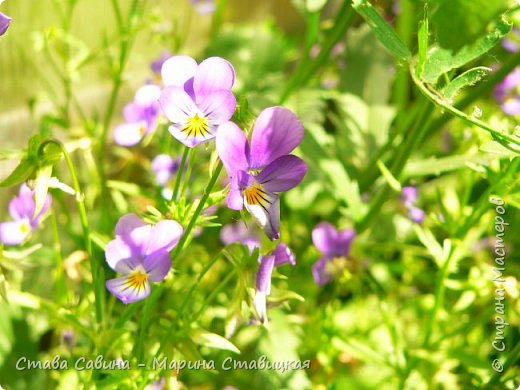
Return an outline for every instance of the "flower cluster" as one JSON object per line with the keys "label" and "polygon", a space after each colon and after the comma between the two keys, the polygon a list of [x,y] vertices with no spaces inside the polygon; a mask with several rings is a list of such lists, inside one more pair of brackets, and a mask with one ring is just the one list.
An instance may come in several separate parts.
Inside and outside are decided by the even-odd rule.
{"label": "flower cluster", "polygon": [[406,209],[409,218],[416,223],[420,224],[424,221],[425,217],[425,212],[421,209],[416,206],[418,195],[418,191],[416,187],[408,186],[402,188],[401,198],[401,202]]}
{"label": "flower cluster", "polygon": [[337,266],[337,259],[346,258],[349,254],[351,244],[356,235],[355,231],[350,229],[338,230],[332,225],[326,222],[322,222],[315,227],[312,232],[312,240],[317,249],[324,255],[315,263],[312,269],[313,276],[316,283],[321,286],[329,283],[338,272]]}
{"label": "flower cluster", "polygon": [[17,197],[13,198],[9,204],[9,211],[12,221],[0,223],[0,242],[9,245],[18,245],[25,241],[28,237],[40,224],[45,214],[48,210],[51,204],[51,197],[47,194],[43,207],[39,212],[35,214],[35,198],[34,200],[35,191],[30,189],[26,184],[22,184]]}

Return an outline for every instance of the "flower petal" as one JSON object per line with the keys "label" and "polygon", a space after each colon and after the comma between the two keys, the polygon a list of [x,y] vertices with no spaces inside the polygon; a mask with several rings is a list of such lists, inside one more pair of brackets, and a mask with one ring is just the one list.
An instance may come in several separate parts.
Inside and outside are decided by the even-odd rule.
{"label": "flower petal", "polygon": [[335,227],[329,223],[325,222],[322,222],[313,229],[312,238],[314,244],[324,255],[332,257],[348,255],[350,245],[355,236],[355,231],[346,229],[345,230],[337,231]]}
{"label": "flower petal", "polygon": [[220,234],[220,238],[224,245],[228,245],[232,244],[236,242],[240,242],[248,247],[250,254],[256,247],[260,248],[260,238],[257,233],[248,228],[243,221],[239,221],[234,224],[229,224],[222,227]]}
{"label": "flower petal", "polygon": [[185,125],[187,122],[188,117],[195,115],[198,111],[194,102],[190,96],[183,90],[177,87],[172,86],[164,89],[161,93],[159,100],[160,107],[167,118],[174,124]]}
{"label": "flower petal", "polygon": [[122,124],[117,126],[114,130],[114,141],[119,145],[127,147],[137,145],[142,139],[146,132],[147,126],[146,122],[142,121],[144,122],[128,123]]}
{"label": "flower petal", "polygon": [[291,155],[285,155],[270,163],[265,169],[260,172],[256,178],[257,181],[261,183],[266,190],[270,192],[283,192],[291,189],[298,185],[303,179],[307,171],[307,166],[305,162],[298,157]]}
{"label": "flower petal", "polygon": [[114,270],[120,273],[125,274],[129,274],[139,263],[136,255],[132,252],[132,248],[124,241],[120,237],[116,237],[115,239],[110,241],[107,245],[105,249],[105,258],[109,266]]}
{"label": "flower petal", "polygon": [[159,86],[152,84],[146,84],[138,89],[135,94],[134,98],[134,102],[139,105],[143,107],[147,107],[152,106],[157,103],[161,93],[161,89]]}
{"label": "flower petal", "polygon": [[236,100],[232,92],[225,90],[221,90],[197,96],[197,106],[208,120],[209,125],[217,127],[222,124],[230,120],[235,111],[236,105]]}
{"label": "flower petal", "polygon": [[12,20],[11,18],[4,14],[0,12],[0,36],[4,34],[7,30]]}
{"label": "flower petal", "polygon": [[274,256],[275,260],[274,265],[277,266],[284,265],[282,264],[288,263],[294,266],[296,263],[295,257],[292,251],[291,250],[285,243],[281,242],[276,247],[272,252],[272,256]]}
{"label": "flower petal", "polygon": [[13,220],[27,219],[31,219],[33,216],[35,204],[34,197],[34,191],[29,188],[24,182],[20,187],[18,196],[14,197],[9,204],[9,214]]}
{"label": "flower petal", "polygon": [[155,252],[151,254],[144,259],[143,266],[147,273],[150,279],[154,282],[160,282],[165,278],[169,271],[171,267],[171,260],[168,251],[163,249]]}
{"label": "flower petal", "polygon": [[275,263],[275,257],[271,255],[269,256],[262,256],[260,261],[260,265],[256,277],[256,291],[264,292],[269,295],[271,287],[271,278]]}
{"label": "flower petal", "polygon": [[300,144],[303,138],[303,126],[294,113],[283,107],[278,106],[265,109],[261,112],[256,121],[254,127],[251,141],[250,164],[250,168],[257,169],[264,167],[279,157],[289,154],[294,148]]}
{"label": "flower petal", "polygon": [[230,91],[234,83],[235,77],[235,72],[233,66],[225,59],[218,57],[210,57],[199,64],[194,77],[193,86],[194,92],[198,99],[199,95],[221,90],[226,90]]}
{"label": "flower petal", "polygon": [[280,205],[278,195],[267,193],[265,197],[266,201],[259,204],[248,204],[247,200],[244,196],[244,203],[247,210],[254,218],[257,223],[271,240],[277,240],[280,236]]}
{"label": "flower petal", "polygon": [[192,96],[193,92],[193,79],[198,67],[197,62],[191,57],[183,55],[174,56],[165,61],[162,66],[161,73],[165,86],[171,86],[178,87],[185,91]]}
{"label": "flower petal", "polygon": [[162,220],[152,227],[150,233],[149,238],[144,249],[143,255],[150,255],[159,250],[170,251],[178,242],[183,233],[183,228],[176,220]]}
{"label": "flower petal", "polygon": [[247,171],[248,167],[247,157],[249,147],[247,139],[245,135],[239,127],[234,122],[226,122],[220,126],[216,136],[216,147],[218,154],[224,165],[229,177],[233,178],[237,170]]}
{"label": "flower petal", "polygon": [[149,242],[151,231],[151,226],[142,220],[135,214],[131,213],[132,214],[127,214],[120,218],[115,229],[116,236],[119,236],[131,249],[134,255],[138,256],[144,253],[144,249]]}
{"label": "flower petal", "polygon": [[29,219],[24,219],[20,220],[0,223],[0,242],[6,245],[18,245],[24,242],[32,231]]}
{"label": "flower petal", "polygon": [[313,277],[316,283],[320,286],[322,286],[326,284],[331,281],[332,277],[327,271],[326,268],[327,263],[329,259],[325,257],[319,260],[313,265],[312,270]]}
{"label": "flower petal", "polygon": [[134,284],[129,276],[119,277],[120,278],[111,279],[106,282],[106,286],[109,291],[121,301],[126,304],[141,300],[147,297],[150,293],[150,285],[148,281],[144,281],[144,283],[139,285]]}
{"label": "flower petal", "polygon": [[228,208],[235,210],[243,210],[243,198],[241,190],[239,186],[238,177],[235,176],[231,181],[230,189],[226,199]]}

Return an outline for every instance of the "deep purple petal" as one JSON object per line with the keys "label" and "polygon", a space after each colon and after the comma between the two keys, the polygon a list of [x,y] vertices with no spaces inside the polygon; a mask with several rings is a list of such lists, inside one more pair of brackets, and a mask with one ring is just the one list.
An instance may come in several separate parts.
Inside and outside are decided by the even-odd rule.
{"label": "deep purple petal", "polygon": [[171,52],[167,51],[163,51],[159,57],[153,61],[151,62],[150,67],[153,73],[158,74],[162,73],[161,72],[162,67],[165,62],[172,57],[172,56]]}
{"label": "deep purple petal", "polygon": [[269,164],[265,169],[261,171],[255,179],[262,184],[265,189],[270,192],[282,192],[290,190],[299,184],[303,179],[307,171],[307,166],[305,162],[298,157],[291,155],[287,155],[278,158]]}
{"label": "deep purple petal", "polygon": [[332,277],[327,271],[326,267],[329,260],[328,258],[324,257],[319,260],[313,265],[312,270],[313,277],[316,283],[320,286],[322,286],[326,284],[331,281]]}
{"label": "deep purple petal", "polygon": [[280,236],[280,208],[279,199],[277,195],[269,193],[264,193],[264,200],[259,204],[249,204],[245,198],[244,202],[245,206],[248,211],[254,218],[257,223],[271,240],[277,240]]}
{"label": "deep purple petal", "polygon": [[185,91],[192,96],[193,94],[193,79],[197,71],[198,66],[196,61],[188,56],[181,55],[177,56],[173,56],[164,62],[161,71],[162,78],[165,86],[171,86],[178,87]]}
{"label": "deep purple petal", "polygon": [[152,227],[150,233],[148,240],[145,246],[143,254],[146,255],[150,255],[159,250],[170,251],[178,242],[183,232],[183,228],[177,221],[171,220],[162,220]]}
{"label": "deep purple petal", "polygon": [[145,134],[147,130],[147,126],[146,122],[137,122],[135,123],[127,123],[119,125],[114,129],[114,141],[119,145],[128,147],[136,145],[140,143]]}
{"label": "deep purple petal", "polygon": [[7,30],[12,20],[11,18],[4,14],[0,12],[0,36],[4,34]]}
{"label": "deep purple petal", "polygon": [[270,293],[271,281],[272,274],[275,263],[275,257],[271,255],[272,256],[262,256],[260,261],[260,265],[256,277],[256,290],[268,294]]}
{"label": "deep purple petal", "polygon": [[124,276],[106,281],[106,286],[109,291],[120,300],[126,304],[141,300],[147,297],[150,293],[150,285],[148,281],[145,281],[143,286],[140,288],[133,286],[130,282],[128,276]]}
{"label": "deep purple petal", "polygon": [[218,127],[220,125],[230,120],[235,111],[236,105],[236,100],[232,92],[225,90],[219,90],[207,94],[197,95],[197,106],[207,119],[210,126]]}
{"label": "deep purple petal", "polygon": [[275,259],[274,266],[279,266],[288,263],[294,266],[296,262],[295,256],[291,250],[285,243],[281,242],[276,247],[273,251],[272,255]]}
{"label": "deep purple petal", "polygon": [[255,122],[251,141],[250,162],[250,168],[258,169],[264,167],[279,157],[289,154],[292,150],[300,144],[303,138],[303,126],[294,113],[283,107],[272,107],[262,111]]}
{"label": "deep purple petal", "polygon": [[233,66],[225,59],[218,57],[211,57],[201,62],[196,71],[194,78],[193,87],[195,95],[197,98],[201,95],[221,90],[226,90],[230,91],[234,83],[235,77],[235,72]]}
{"label": "deep purple petal", "polygon": [[169,271],[171,267],[171,260],[169,254],[167,250],[159,250],[145,257],[143,264],[144,268],[149,276],[150,280],[154,282],[160,282],[165,278]]}
{"label": "deep purple petal", "polygon": [[29,235],[32,231],[32,228],[29,219],[19,219],[21,220],[0,223],[0,242],[6,245],[18,245],[25,241]]}
{"label": "deep purple petal", "polygon": [[216,148],[219,156],[228,174],[228,176],[232,178],[237,170],[247,171],[248,167],[247,159],[248,147],[248,142],[246,136],[236,124],[232,122],[226,122],[220,126],[216,136]]}

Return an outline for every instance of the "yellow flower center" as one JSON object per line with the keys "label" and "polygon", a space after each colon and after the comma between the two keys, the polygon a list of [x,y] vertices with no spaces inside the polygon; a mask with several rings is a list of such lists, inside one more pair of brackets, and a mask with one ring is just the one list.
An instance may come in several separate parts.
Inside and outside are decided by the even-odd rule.
{"label": "yellow flower center", "polygon": [[260,183],[255,183],[244,190],[244,196],[248,205],[259,205],[265,208],[271,205],[271,201],[269,195],[265,191]]}
{"label": "yellow flower center", "polygon": [[24,221],[20,226],[20,231],[24,234],[28,233],[30,230],[30,226],[28,222]]}
{"label": "yellow flower center", "polygon": [[194,117],[189,117],[185,126],[182,131],[187,133],[187,137],[196,137],[200,135],[205,138],[209,135],[208,126],[208,120],[204,116],[200,117],[197,113]]}
{"label": "yellow flower center", "polygon": [[135,289],[143,289],[145,288],[145,284],[149,278],[147,273],[140,267],[137,267],[128,277],[128,279],[127,284],[131,287]]}

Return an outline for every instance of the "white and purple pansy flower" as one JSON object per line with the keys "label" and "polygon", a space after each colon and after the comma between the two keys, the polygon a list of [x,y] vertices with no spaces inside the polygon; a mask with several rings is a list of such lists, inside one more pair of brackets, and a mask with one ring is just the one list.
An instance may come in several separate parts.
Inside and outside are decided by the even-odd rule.
{"label": "white and purple pansy flower", "polygon": [[266,300],[271,290],[271,281],[273,269],[284,264],[288,263],[294,266],[296,263],[295,257],[289,247],[281,241],[272,252],[268,255],[260,257],[260,265],[256,277],[256,285],[254,302],[257,313],[263,323],[267,323],[267,305]]}
{"label": "white and purple pansy flower", "polygon": [[9,206],[9,211],[12,221],[0,223],[0,242],[7,245],[17,245],[23,243],[28,237],[39,225],[44,215],[48,210],[51,204],[51,196],[47,194],[43,207],[37,215],[34,215],[35,209],[35,198],[34,200],[35,191],[30,189],[26,184],[22,184],[19,190],[19,194],[10,201]]}
{"label": "white and purple pansy flower", "polygon": [[123,114],[125,119],[125,123],[118,126],[114,129],[114,139],[117,144],[124,146],[133,146],[137,144],[148,134],[156,130],[157,124],[157,120],[160,109],[158,101],[160,94],[160,87],[153,84],[147,84],[138,89],[132,102],[125,106]]}
{"label": "white and purple pansy flower", "polygon": [[280,222],[280,209],[278,193],[290,190],[301,182],[307,171],[306,163],[300,158],[290,154],[301,142],[303,138],[303,126],[294,113],[284,107],[272,107],[262,111],[256,121],[253,128],[250,143],[240,128],[232,122],[221,125],[217,134],[216,143],[217,150],[231,181],[230,191],[227,198],[228,207],[235,210],[240,210],[245,206],[272,241],[279,238]]}
{"label": "white and purple pansy flower", "polygon": [[349,253],[351,244],[356,235],[355,231],[351,229],[338,230],[331,224],[326,222],[322,222],[315,227],[312,232],[312,241],[316,247],[323,255],[314,265],[312,269],[313,276],[316,283],[321,286],[326,284],[331,281],[335,273],[334,266],[334,259],[347,257]]}
{"label": "white and purple pansy flower", "polygon": [[235,78],[234,68],[229,62],[219,57],[211,57],[198,64],[194,59],[188,56],[174,56],[163,63],[161,74],[166,87],[161,93],[159,102],[165,116],[173,123],[168,129],[175,138],[188,147],[192,147],[215,138],[219,125],[228,121],[232,116],[236,107],[236,99],[231,91]]}
{"label": "white and purple pansy flower", "polygon": [[116,226],[116,238],[107,245],[105,252],[106,261],[111,268],[124,276],[108,280],[105,285],[110,292],[125,304],[144,299],[150,294],[151,289],[149,281],[160,282],[165,278],[171,267],[170,252],[178,242],[183,232],[182,226],[174,220],[162,220],[153,226],[144,222],[136,214],[128,214],[120,218]]}

